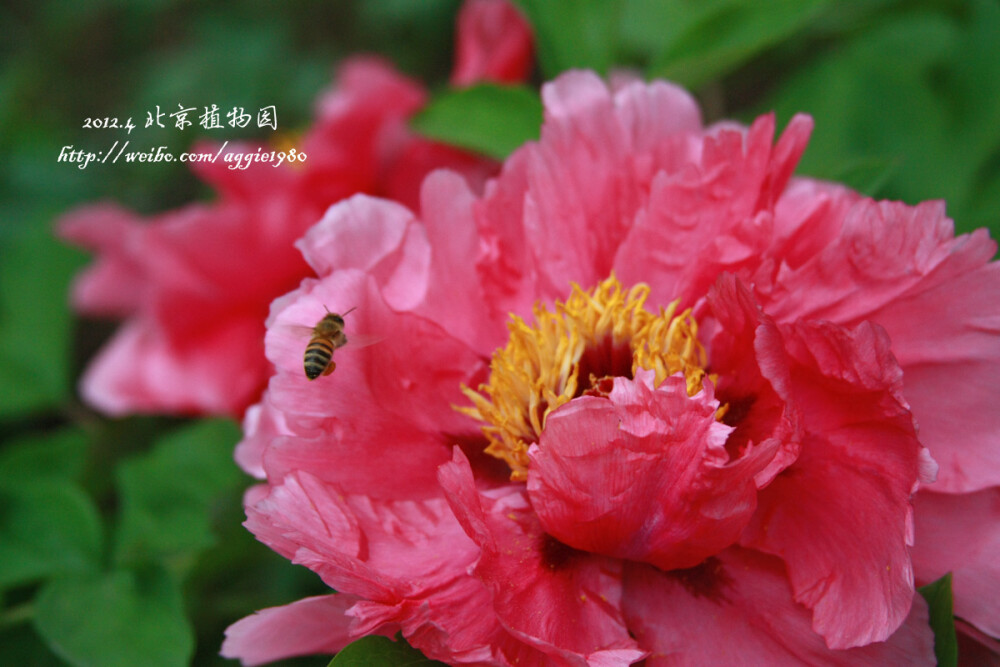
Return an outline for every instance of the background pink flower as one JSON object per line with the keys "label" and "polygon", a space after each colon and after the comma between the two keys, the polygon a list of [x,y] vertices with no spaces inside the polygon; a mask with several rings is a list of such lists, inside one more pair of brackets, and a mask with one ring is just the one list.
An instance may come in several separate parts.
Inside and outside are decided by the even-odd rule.
{"label": "background pink flower", "polygon": [[[124,324],[93,361],[81,381],[81,392],[88,403],[112,416],[136,412],[240,414],[260,396],[270,370],[261,345],[269,302],[294,287],[311,271],[292,244],[316,221],[330,204],[360,191],[396,200],[417,210],[421,179],[436,168],[449,168],[463,174],[475,190],[497,169],[495,162],[413,135],[406,126],[408,118],[426,103],[424,88],[375,58],[355,57],[341,67],[336,85],[319,99],[316,122],[294,147],[308,156],[304,162],[288,165],[254,164],[244,170],[229,169],[227,163],[193,163],[195,173],[219,194],[211,204],[194,204],[146,219],[114,204],[96,204],[66,214],[58,227],[63,238],[93,251],[98,258],[77,280],[72,292],[73,307],[88,315],[125,319]],[[479,1],[463,9],[459,21],[456,79],[466,83],[481,78],[508,80],[526,74],[531,52],[530,35],[522,19],[507,3]],[[230,146],[229,152],[253,152],[256,146]],[[216,147],[195,147],[195,152],[217,152]]]}
{"label": "background pink flower", "polygon": [[461,9],[458,18],[458,33],[456,47],[456,62],[451,77],[451,84],[458,86],[467,85],[483,80],[498,83],[519,83],[527,79],[533,64],[533,47],[530,27],[515,6],[505,0],[468,0]]}
{"label": "background pink flower", "polygon": [[[290,645],[255,639],[270,626],[292,622],[302,602],[247,618],[231,627],[223,653],[249,664],[314,650],[332,650],[365,633],[403,636],[430,657],[454,664],[658,665],[740,661],[765,664],[934,664],[933,639],[924,602],[914,587],[954,570],[958,615],[987,634],[996,634],[997,575],[986,555],[996,542],[997,454],[988,437],[998,429],[996,373],[1000,341],[995,245],[983,231],[956,238],[940,204],[873,202],[837,185],[790,177],[812,127],[808,117],[795,117],[776,142],[773,116],[762,116],[748,128],[729,123],[704,128],[691,96],[668,83],[628,84],[613,92],[591,72],[571,72],[544,87],[546,118],[541,139],[518,150],[479,196],[455,173],[432,173],[422,185],[420,214],[391,202],[358,195],[333,207],[298,245],[317,275],[274,303],[265,341],[274,370],[263,402],[249,413],[236,459],[265,482],[246,495],[247,525],[262,542],[316,572],[338,593],[315,604],[329,610],[329,641]],[[303,326],[352,307],[347,333],[383,334],[379,345],[337,350],[337,372],[312,384],[302,374]],[[983,536],[963,549],[941,549],[960,510],[962,527]]]}

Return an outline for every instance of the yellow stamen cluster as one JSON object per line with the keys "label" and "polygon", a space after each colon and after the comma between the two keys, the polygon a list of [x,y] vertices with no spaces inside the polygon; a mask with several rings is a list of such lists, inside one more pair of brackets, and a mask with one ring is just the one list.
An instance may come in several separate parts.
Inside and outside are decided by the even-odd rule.
{"label": "yellow stamen cluster", "polygon": [[[529,461],[527,451],[530,444],[538,441],[549,413],[594,386],[603,377],[615,374],[617,356],[630,355],[631,361],[629,372],[633,377],[638,367],[654,371],[657,385],[670,375],[681,372],[685,375],[689,396],[701,391],[707,356],[697,337],[697,324],[689,310],[675,316],[678,301],[654,314],[643,308],[650,291],[646,284],[637,284],[627,291],[613,275],[589,291],[585,291],[575,284],[566,303],[556,302],[554,313],[538,302],[533,308],[534,326],[514,315],[508,324],[509,338],[507,345],[493,353],[490,380],[476,391],[464,386],[463,391],[474,405],[456,409],[484,423],[482,429],[489,442],[486,452],[505,461],[511,467],[511,480],[526,480]],[[589,372],[588,377],[580,377],[582,366]]]}

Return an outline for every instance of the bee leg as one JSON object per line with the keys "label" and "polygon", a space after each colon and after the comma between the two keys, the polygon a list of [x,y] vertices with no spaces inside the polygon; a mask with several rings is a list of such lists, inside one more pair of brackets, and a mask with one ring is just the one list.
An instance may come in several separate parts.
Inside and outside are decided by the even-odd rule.
{"label": "bee leg", "polygon": [[336,366],[336,362],[332,358],[328,365],[321,375],[325,376],[331,374],[335,370]]}

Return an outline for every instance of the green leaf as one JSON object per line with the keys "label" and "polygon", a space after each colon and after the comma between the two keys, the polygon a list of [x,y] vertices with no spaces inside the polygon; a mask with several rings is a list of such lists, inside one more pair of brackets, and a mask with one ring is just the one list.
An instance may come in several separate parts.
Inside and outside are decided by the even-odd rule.
{"label": "green leaf", "polygon": [[422,667],[443,666],[444,663],[428,659],[419,651],[411,647],[401,636],[397,635],[396,641],[380,636],[367,636],[355,641],[340,651],[329,664],[329,667]]}
{"label": "green leaf", "polygon": [[93,571],[98,567],[101,549],[102,535],[99,515],[90,498],[74,485],[42,479],[35,479],[20,483],[6,482],[0,483],[0,587],[22,584],[57,574]]}
{"label": "green leaf", "polygon": [[244,478],[232,459],[233,449],[239,438],[239,429],[233,422],[219,419],[196,422],[163,438],[149,454],[121,463],[116,472],[121,504],[121,518],[116,535],[116,562],[123,564],[141,563],[180,557],[189,559],[214,542],[211,528],[213,503],[220,495],[242,483]]}
{"label": "green leaf", "polygon": [[828,0],[771,0],[750,3],[737,0],[715,0],[702,3],[672,3],[669,16],[661,16],[659,25],[671,26],[672,35],[662,42],[662,51],[649,68],[650,75],[675,81],[690,87],[695,87],[722,76],[748,61],[762,51],[791,35],[815,18]]}
{"label": "green leaf", "polygon": [[973,0],[963,12],[897,9],[891,17],[870,21],[832,48],[805,55],[798,71],[774,89],[760,110],[776,110],[780,123],[799,110],[812,114],[817,124],[799,171],[823,178],[834,178],[844,164],[873,155],[897,161],[898,166],[879,195],[912,203],[930,199],[944,199],[960,233],[991,222],[995,232],[1000,232],[1000,222],[989,214],[996,209],[993,185],[1000,173],[1000,85],[1000,42],[994,38],[1000,29],[1000,6],[996,2]]}
{"label": "green leaf", "polygon": [[42,589],[36,601],[35,628],[56,653],[71,664],[106,667],[181,667],[188,664],[194,648],[193,633],[185,617],[180,589],[176,581],[161,569],[135,571],[122,569],[105,574],[70,576],[53,580]]}
{"label": "green leaf", "polygon": [[958,651],[953,612],[952,575],[948,574],[932,583],[917,589],[928,603],[930,615],[930,624],[935,634],[935,652],[939,667],[956,667],[958,659]]}
{"label": "green leaf", "polygon": [[67,428],[51,433],[30,435],[5,444],[0,453],[0,481],[23,481],[43,478],[72,480],[78,478],[82,473],[85,466],[88,452],[88,436],[80,430],[73,428]]}
{"label": "green leaf", "polygon": [[6,226],[0,229],[0,243],[3,247],[3,260],[0,264],[0,418],[27,411],[39,410],[57,405],[70,395],[69,338],[71,322],[67,299],[67,291],[71,277],[83,262],[83,254],[59,243],[44,224],[32,224],[25,222],[23,227]]}
{"label": "green leaf", "polygon": [[620,20],[625,4],[624,0],[516,0],[532,25],[539,60],[545,79],[551,79],[567,69],[576,68],[592,69],[604,75],[614,63]]}
{"label": "green leaf", "polygon": [[446,143],[477,151],[498,159],[503,159],[526,141],[538,139],[543,114],[541,101],[536,93],[523,86],[502,86],[491,84],[481,84],[468,88],[449,91],[436,97],[412,121],[414,128],[423,135]]}

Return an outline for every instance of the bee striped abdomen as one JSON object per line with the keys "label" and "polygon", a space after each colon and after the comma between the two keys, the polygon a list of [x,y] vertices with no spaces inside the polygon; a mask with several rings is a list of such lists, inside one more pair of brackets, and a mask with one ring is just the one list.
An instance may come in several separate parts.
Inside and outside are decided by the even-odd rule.
{"label": "bee striped abdomen", "polygon": [[332,359],[334,346],[327,338],[312,338],[305,351],[304,358],[304,365],[305,373],[308,379],[313,380],[323,374],[329,373],[332,369],[333,364]]}
{"label": "bee striped abdomen", "polygon": [[[334,350],[347,344],[347,338],[344,332],[344,321],[342,315],[328,312],[326,316],[321,319],[313,329],[311,339],[306,348],[304,356],[304,370],[308,379],[313,380],[322,375],[327,375],[333,372],[337,365],[332,359]],[[355,309],[351,308],[348,313]]]}

